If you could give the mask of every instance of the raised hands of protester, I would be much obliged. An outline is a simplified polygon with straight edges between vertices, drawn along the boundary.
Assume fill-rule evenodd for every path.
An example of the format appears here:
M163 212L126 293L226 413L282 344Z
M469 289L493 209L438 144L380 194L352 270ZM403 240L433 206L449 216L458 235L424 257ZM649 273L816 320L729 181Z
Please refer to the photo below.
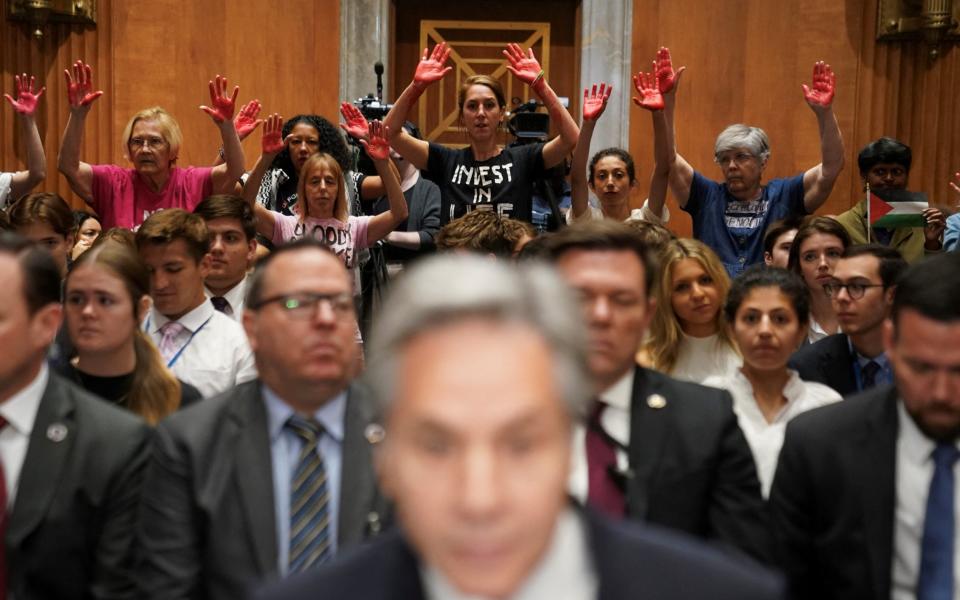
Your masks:
M946 218L944 214L939 208L929 207L923 210L922 214L925 220L924 233L926 241L931 242L938 242L940 239L946 227Z
M262 107L258 99L254 99L243 105L233 120L240 140L243 140L256 130L256 129L263 121L263 119L257 119Z
M263 155L275 155L281 152L285 146L282 136L282 130L284 122L281 116L276 113L272 113L264 122L264 127L261 140L261 150Z
M368 137L369 133L369 123L360 110L355 106L348 102L343 102L340 108L340 112L346 122L339 124L349 136L359 140Z
M389 157L390 146L389 141L389 132L388 127L378 120L373 120L369 126L369 136L365 139L361 139L360 141L369 157L374 160L387 160Z
M597 84L593 84L591 88L585 88L582 112L582 117L584 121L595 121L603 114L612 91L613 86L602 82L598 90Z
M835 74L830 66L822 61L818 61L813 67L812 86L802 85L805 100L810 107L816 112L821 112L829 108L832 104L835 91Z
M35 92L35 77L24 74L15 77L15 81L17 93L17 98L15 99L8 94L3 95L17 113L31 118L35 113L40 97L45 91L45 86Z
M544 72L534 54L532 48L528 48L526 54L518 44L514 43L509 43L503 53L510 63L506 68L516 77L531 87L543 79Z
M452 67L445 66L451 51L445 42L441 42L434 47L431 53L428 48L424 48L422 56L416 68L414 79L414 84L418 89L422 90L431 84L443 78L446 74L452 70Z
M658 85L658 81L655 73L645 73L641 71L633 76L634 87L640 96L632 98L636 105L647 110L654 111L663 110L665 106L664 98Z
M203 105L199 108L207 113L218 125L232 120L234 115L236 101L239 91L239 87L235 85L232 96L227 96L228 80L218 74L215 79L209 82L209 88L212 107Z
M669 49L665 47L661 47L658 51L654 65L657 85L661 94L667 95L675 91L682 75L686 67L681 67L675 71L673 67L671 54Z
M100 90L93 92L92 75L92 68L78 59L72 67L72 76L70 69L65 69L64 74L66 81L68 101L72 110L85 113L89 111L91 104L104 93Z

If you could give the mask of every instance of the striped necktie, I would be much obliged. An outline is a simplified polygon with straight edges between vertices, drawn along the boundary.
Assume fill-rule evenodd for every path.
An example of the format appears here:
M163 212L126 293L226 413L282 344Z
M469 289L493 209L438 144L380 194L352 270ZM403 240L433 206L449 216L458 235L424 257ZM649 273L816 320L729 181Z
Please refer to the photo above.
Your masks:
M300 572L330 559L332 555L329 525L330 512L328 483L324 464L317 447L319 439L323 432L322 426L314 420L309 420L294 414L285 425L300 438L303 443L291 484L289 574Z

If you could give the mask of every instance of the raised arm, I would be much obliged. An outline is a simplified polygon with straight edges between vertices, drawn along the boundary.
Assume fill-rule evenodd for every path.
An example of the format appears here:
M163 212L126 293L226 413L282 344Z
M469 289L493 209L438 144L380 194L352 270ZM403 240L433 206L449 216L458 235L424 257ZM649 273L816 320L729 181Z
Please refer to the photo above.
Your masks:
M633 78L635 88L640 95L633 98L635 104L651 112L654 135L654 154L655 164L651 176L651 180L647 203L647 208L659 222L665 222L664 209L669 173L676 152L672 145L672 136L668 136L666 119L664 115L665 104L657 76L657 63L653 62L654 70L650 73L638 72Z
M373 243L385 237L399 225L408 215L408 209L396 169L392 167L389 158L390 143L389 138L389 132L386 126L380 122L375 120L370 125L369 139L360 141L374 165L386 188L386 194L389 206L387 211L371 217L368 226L367 235L368 243Z
M544 167L550 168L560 163L567 156L577 143L579 136L579 130L573 118L560 102L556 94L547 82L542 68L530 47L525 55L518 44L510 43L503 52L510 64L506 67L515 76L529 86L539 101L546 107L552 122L557 125L560 135L546 143L542 152Z
M17 95L16 100L7 94L4 95L19 117L21 132L26 144L26 154L27 170L14 172L11 183L11 198L15 199L27 193L46 178L46 160L43 145L36 125L35 114L40 96L44 93L46 87L34 92L35 78L25 73L21 76L15 76Z
M674 118L676 101L676 94L680 78L685 69L685 66L675 71L672 65L672 59L669 49L663 47L658 51L655 63L658 87L664 99L663 123L661 132L666 137L662 150L665 154L665 159L670 167L668 179L669 186L681 208L685 206L689 198L694 172L693 167L676 151ZM654 135L658 134L658 128L655 121ZM655 155L657 151L657 142L655 138Z
M261 102L255 99L242 106L240 110L234 118L234 124L241 144L264 120L257 118L262 108ZM222 146L212 165L217 166L225 163L225 152Z
M283 120L278 114L274 113L265 120L261 141L261 154L257 161L244 186L242 196L254 211L257 233L272 240L275 223L275 213L255 201L264 176L277 154L283 150L284 144L282 137Z
M814 65L812 87L802 85L805 100L817 117L821 149L821 163L805 172L803 177L804 203L806 209L810 214L817 210L827 199L839 174L844 167L844 148L840 129L832 108L835 89L835 76L830 66L821 61Z
M102 91L93 91L91 67L78 60L72 66L72 76L69 69L64 70L70 112L61 143L58 159L58 169L66 178L72 190L91 205L94 201L92 195L93 172L90 165L80 161L79 157L85 119L94 101L102 95Z
M220 131L223 145L225 163L214 167L212 173L212 185L215 193L235 193L238 181L244 172L245 161L243 151L233 119L236 99L240 89L236 85L231 96L227 96L228 80L218 74L214 80L209 82L209 88L212 106L203 106L199 108L208 114Z
M407 115L420 96L430 84L443 78L453 68L445 66L451 52L445 42L440 42L431 52L425 48L416 69L414 79L396 100L393 107L386 116L383 123L390 135L390 145L402 156L419 169L426 170L429 153L429 143L423 140L419 140L408 134L402 127Z
M598 91L596 83L589 89L584 89L584 96L582 108L582 123L580 128L578 141L572 157L570 176L571 192L571 209L574 219L580 218L588 209L588 182L586 173L590 150L590 146L596 122L603 113L605 109L613 87L607 87L606 83L601 83Z
M369 123L360 110L351 103L342 102L340 110L345 122L340 124L341 128L351 137L359 141L366 139L369 135ZM381 178L377 176L369 176L363 178L359 191L360 199L365 200L373 200L386 194L386 189ZM395 165L391 162L391 167L396 170Z

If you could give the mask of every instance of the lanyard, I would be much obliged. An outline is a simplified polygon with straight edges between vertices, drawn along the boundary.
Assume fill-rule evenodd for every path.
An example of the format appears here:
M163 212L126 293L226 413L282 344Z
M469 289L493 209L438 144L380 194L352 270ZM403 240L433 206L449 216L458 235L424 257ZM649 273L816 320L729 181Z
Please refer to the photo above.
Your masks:
M211 314L195 331L193 331L187 340L167 363L167 367L168 369L172 368L183 352L188 347L195 337L213 317ZM148 317L145 327L145 331L149 333L150 327L150 317Z

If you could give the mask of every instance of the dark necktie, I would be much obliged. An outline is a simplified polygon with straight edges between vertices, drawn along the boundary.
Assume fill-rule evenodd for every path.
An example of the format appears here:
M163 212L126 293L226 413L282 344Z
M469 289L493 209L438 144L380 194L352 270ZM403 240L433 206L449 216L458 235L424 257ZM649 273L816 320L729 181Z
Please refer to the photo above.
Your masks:
M2 462L0 462L0 600L6 600L8 584L7 576L6 551L5 537L7 526L8 517L7 510L7 494L5 474ZM6 427L7 421L0 415L0 433Z
M293 431L303 442L291 485L290 512L290 541L288 562L290 574L300 572L331 559L332 553L329 526L329 497L327 477L323 461L318 452L317 445L323 430L319 423L294 414L286 423L286 427Z
M211 297L211 301L216 310L223 313L226 313L229 306L227 299L221 296L215 296Z
M596 401L586 428L586 450L589 478L587 504L612 517L621 518L625 515L625 500L623 491L615 478L617 463L617 445L601 427L600 418L607 405L602 402Z
M861 369L861 379L862 389L865 390L873 388L876 384L876 379L881 369L880 364L873 360L869 360Z
M934 471L929 490L921 546L920 570L917 587L917 600L953 600L954 569L955 499L953 467L960 454L954 444L939 443L933 453Z

